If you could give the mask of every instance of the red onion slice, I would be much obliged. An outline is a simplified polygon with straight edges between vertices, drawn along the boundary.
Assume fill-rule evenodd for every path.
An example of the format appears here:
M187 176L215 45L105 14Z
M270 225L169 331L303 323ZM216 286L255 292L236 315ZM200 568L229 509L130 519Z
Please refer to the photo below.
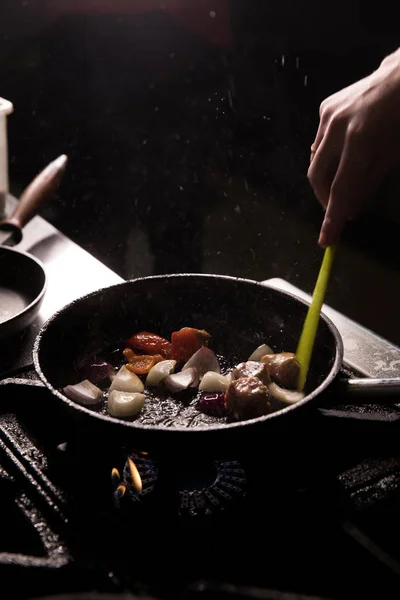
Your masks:
M182 370L183 371L189 368L196 368L199 379L201 381L205 373L210 372L220 373L220 366L217 358L215 354L212 350L205 346L203 346L197 351L196 351L183 367Z
M152 367L148 374L146 378L146 385L150 387L152 386L156 386L162 382L168 375L172 374L176 366L176 360L166 360L158 363Z
M190 367L178 373L169 375L164 379L164 383L171 393L177 393L185 390L191 387L196 387L198 384L198 377L196 369L192 367Z
M77 384L73 385L69 385L63 388L63 391L66 396L72 400L80 404L87 405L92 405L97 404L100 400L102 396L102 391L88 380L84 380Z

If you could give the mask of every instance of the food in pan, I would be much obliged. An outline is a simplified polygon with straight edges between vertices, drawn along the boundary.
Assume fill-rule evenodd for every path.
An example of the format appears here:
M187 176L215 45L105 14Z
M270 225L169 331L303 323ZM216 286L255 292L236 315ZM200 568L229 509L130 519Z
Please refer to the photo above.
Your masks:
M297 402L305 396L295 390L299 369L299 365L294 354L289 352L274 353L270 346L263 344L254 350L247 360L238 363L232 368L221 368L220 360L210 347L212 337L207 331L189 327L185 327L172 333L170 341L150 332L137 332L129 338L120 354L120 365L113 368L108 361L95 358L79 361L77 371L84 377L77 383L63 387L64 394L74 401L91 407L106 402L108 414L116 418L135 419L146 405L146 392L172 395L178 403L195 398L197 410L207 415L230 421L246 420L262 416L280 409L285 405Z

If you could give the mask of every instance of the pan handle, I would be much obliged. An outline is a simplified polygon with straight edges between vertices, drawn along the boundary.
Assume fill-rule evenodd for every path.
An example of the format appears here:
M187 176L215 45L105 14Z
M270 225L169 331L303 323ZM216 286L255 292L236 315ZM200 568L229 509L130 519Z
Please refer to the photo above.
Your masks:
M347 394L353 399L353 396L357 398L357 403L388 403L388 401L399 402L400 404L400 378L353 378L351 379L341 380Z
M44 203L55 190L60 182L65 170L68 159L66 155L62 155L53 161L39 173L23 192L17 205L12 215L8 218L0 222L2 227L7 226L7 229L12 231L17 244L22 238L22 230L27 223L39 212Z
M29 379L14 377L10 377L0 381L0 387L5 386L19 386L40 387L46 387L42 381L38 379Z

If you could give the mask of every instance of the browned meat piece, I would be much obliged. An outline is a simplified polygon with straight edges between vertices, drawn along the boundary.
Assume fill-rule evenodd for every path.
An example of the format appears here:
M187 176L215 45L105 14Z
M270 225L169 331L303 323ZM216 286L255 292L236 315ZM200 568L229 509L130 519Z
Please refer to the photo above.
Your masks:
M267 367L265 364L257 361L246 361L248 362L243 362L237 365L237 367L233 370L232 375L233 379L237 379L245 377L257 377L266 385L270 384L270 379Z
M262 357L261 360L266 366L270 376L273 381L286 388L291 389L295 388L300 366L296 359L295 354L288 352L282 352L284 353L272 354L268 354Z
M268 414L271 410L271 405L269 401L269 395L268 388L256 377L244 377L235 380L229 385L225 397L225 405L228 411L233 415L236 420L246 420Z

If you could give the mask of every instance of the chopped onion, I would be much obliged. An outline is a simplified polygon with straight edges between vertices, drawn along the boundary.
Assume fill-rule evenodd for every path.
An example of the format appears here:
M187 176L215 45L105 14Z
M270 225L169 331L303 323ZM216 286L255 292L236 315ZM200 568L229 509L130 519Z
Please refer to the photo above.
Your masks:
M231 374L225 375L226 376L210 371L204 375L199 387L200 391L211 393L223 392L227 389L230 384L232 379Z
M176 366L176 360L164 360L154 365L149 372L146 378L146 385L151 386L155 386L162 382L165 378L173 372Z
M72 400L85 405L93 405L98 403L102 396L102 391L88 380L85 379L79 383L74 385L69 385L63 388L63 393L67 396Z
M144 386L142 382L138 376L127 369L124 364L114 377L112 383L110 387L110 391L116 390L118 391L132 393L140 393L144 391Z
M293 404L298 402L304 398L305 394L302 392L291 390L286 389L279 386L275 383L271 383L268 387L270 393L272 397L285 403L289 404Z
M132 417L139 413L143 407L145 402L145 395L141 393L131 393L117 390L113 390L109 393L108 400L108 410L111 416L116 417Z
M267 345L266 344L262 344L249 356L248 361L260 361L262 356L269 354L273 354L273 350Z
M213 351L207 347L203 346L197 351L196 351L183 367L182 370L186 370L186 369L191 367L196 368L199 379L201 381L206 372L211 372L220 373L220 366L217 358Z
M176 393L198 385L198 379L197 372L195 368L191 367L172 375L168 375L164 380L164 382L167 387L172 393Z

